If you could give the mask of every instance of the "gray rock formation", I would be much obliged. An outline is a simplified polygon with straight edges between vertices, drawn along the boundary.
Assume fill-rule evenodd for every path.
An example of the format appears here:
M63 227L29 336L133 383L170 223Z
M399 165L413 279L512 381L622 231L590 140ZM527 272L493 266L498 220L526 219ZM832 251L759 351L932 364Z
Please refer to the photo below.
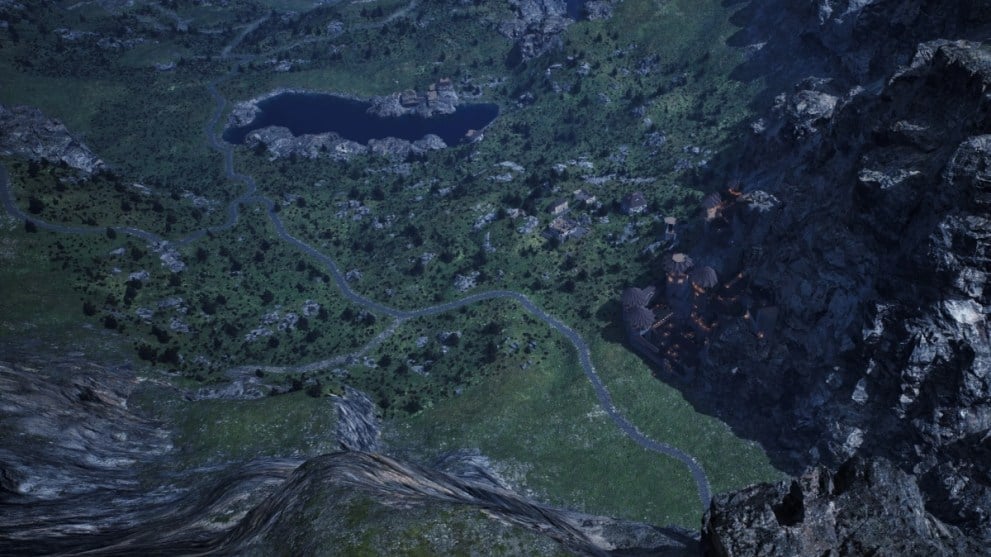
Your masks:
M369 99L371 105L366 112L381 117L395 117L414 114L423 117L428 117L438 114L450 114L454 112L461 101L450 79L444 78L435 83L431 84L425 92L419 92L412 89L383 96L374 96Z
M884 460L868 462L855 459L846 463L834 474L825 468L813 469L798 479L749 487L737 492L716 496L705 517L702 536L706 554L715 557L745 556L852 555L906 556L977 555L986 551L984 545L966 536L958 529L942 522L927 511L925 501L914 479Z
M83 144L71 136L69 132L61 122L48 118L37 108L25 106L7 107L0 105L0 154L17 156L35 160L44 160L54 163L62 163L88 174L104 169L106 165Z
M851 86L859 84L865 86L885 77L898 67L909 63L917 44L939 38L982 40L987 37L991 16L986 0L961 0L955 3L938 0L811 0L803 2L776 1L752 2L738 14L738 22L744 26L736 40L738 46L763 45L749 63L741 69L743 74L753 71L761 74L766 68L774 67L777 74L790 74L792 82L811 75L830 76Z
M559 42L559 36L573 21L566 16L566 2L562 0L509 0L517 11L516 17L503 21L499 26L499 32L515 42L523 61L529 60L543 53L556 46Z
M768 211L750 215L747 229L732 246L715 240L699 249L726 261L746 260L752 248L761 248L749 275L753 292L778 308L779 316L770 338L758 338L746 322L726 323L711 340L701 365L685 383L686 392L747 434L761 440L781 466L796 471L820 461L835 466L853 455L886 457L917 476L933 515L982 539L991 540L991 460L991 347L989 333L988 243L991 238L991 103L986 91L991 83L991 48L974 42L938 40L897 51L910 38L952 30L966 36L987 26L991 12L974 12L980 2L818 2L823 11L809 14L807 41L829 44L829 49L795 62L796 67L832 67L831 79L804 79L766 117L767 126L739 163L744 191L762 190L781 201Z
M401 162L412 152L412 144L408 141L392 137L388 137L383 139L371 139L368 143L368 147L371 153L377 155L382 156L396 162Z
M328 157L337 160L347 160L355 156L370 153L369 147L356 142L341 138L338 134L331 132L320 134L305 134L296 136L287 128L279 126L270 126L250 132L245 139L245 144L251 149L264 149L272 159L290 158L294 156L310 159L322 157Z
M338 442L343 449L355 451L374 452L379 450L379 442L380 430L375 404L362 392L347 386L344 395L336 400L337 418L337 436Z
M99 366L73 357L56 358L48 354L24 353L4 345L4 361L0 361L0 461L0 555L49 554L78 554L98 547L103 555L146 553L153 547L169 548L170 552L187 553L218 534L212 518L246 512L300 464L299 459L271 459L249 463L233 463L208 470L175 470L176 448L168 426L142 415L127 404L140 383L130 371Z
M412 148L411 150L414 154L421 155L434 150L439 150L447 148L447 144L439 136L432 134L427 134L422 138L412 143Z
M257 104L264 98L258 98L248 101L237 102L233 107L228 119L228 127L244 127L250 124L258 115L262 111Z

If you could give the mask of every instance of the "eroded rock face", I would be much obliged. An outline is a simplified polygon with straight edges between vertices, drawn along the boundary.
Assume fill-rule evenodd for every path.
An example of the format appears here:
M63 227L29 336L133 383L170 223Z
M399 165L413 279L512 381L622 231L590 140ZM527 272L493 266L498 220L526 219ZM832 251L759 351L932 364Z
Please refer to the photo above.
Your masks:
M0 553L7 555L80 553L100 547L103 554L153 551L151 547L168 547L178 553L193 552L204 540L218 536L216 518L245 512L300 464L299 459L276 459L196 470L177 470L174 466L178 451L169 427L137 412L127 404L139 385L133 372L98 365L71 357L58 358L48 354L25 354L4 345L4 361L0 361L0 509ZM132 543L145 549L125 549Z
M376 413L377 409L374 403L362 392L347 386L344 395L336 400L337 418L337 438L341 448L347 450L371 452L379 450L380 427Z
M5 107L0 104L0 154L18 156L33 160L44 160L54 163L62 163L88 174L104 169L106 165L83 144L72 137L66 127L59 121L48 118L37 108L26 106Z
M808 0L801 2L784 2L778 1L752 2L740 14L741 22L748 21L740 36L741 44L760 44L764 46L752 61L754 66L774 67L778 71L785 69L779 61L800 52L804 55L794 69L802 73L796 79L810 75L828 75L842 80L850 85L866 85L886 76L897 67L909 63L917 44L939 38L981 40L986 37L991 18L991 4L986 0L962 0L955 2L936 0Z
M739 556L854 555L975 555L984 552L984 546L927 512L924 498L914 478L900 471L889 462L881 460L867 462L854 458L834 473L825 468L814 468L798 479L778 483L753 486L734 493L716 496L704 518L703 545L707 554L720 557Z
M978 43L940 40L919 45L909 62L870 89L842 80L807 80L780 101L761 140L753 144L746 160L748 189L763 189L780 199L781 205L763 215L746 236L747 245L761 246L763 255L751 274L753 287L773 300L781 314L770 342L756 339L743 328L727 326L712 339L706 362L691 381L698 396L711 402L731 421L763 441L785 467L796 469L822 461L836 466L852 455L883 456L920 477L933 514L982 538L991 539L989 513L991 462L985 456L991 448L991 351L988 327L991 224L991 129L991 49ZM852 3L843 10L856 20L890 2ZM892 13L906 14L901 4ZM755 407L764 418L754 418Z
M404 161L411 152L412 148L411 142L405 140L391 137L380 139L372 139L368 141L368 146L371 153L377 155L382 156L396 162Z

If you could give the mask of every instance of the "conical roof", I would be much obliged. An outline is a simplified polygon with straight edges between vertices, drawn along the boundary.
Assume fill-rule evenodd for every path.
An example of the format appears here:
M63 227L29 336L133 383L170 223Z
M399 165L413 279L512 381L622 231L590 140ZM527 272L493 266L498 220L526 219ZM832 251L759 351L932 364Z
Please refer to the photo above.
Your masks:
M624 308L633 308L639 305L637 301L641 296L641 289L634 287L629 287L624 290L621 296L621 302Z
M647 308L643 307L636 307L626 311L625 315L630 326L636 329L645 329L650 327L654 324L655 320L654 312Z
M718 278L716 272L710 266L704 266L693 269L690 276L692 282L696 285L702 288L710 288L714 286L718 283Z
M690 257L682 253L673 253L665 262L665 268L668 272L684 274L693 267L693 262Z
M645 306L650 303L656 291L653 286L649 286L643 289L632 287L625 289L621 297L623 308L631 308Z

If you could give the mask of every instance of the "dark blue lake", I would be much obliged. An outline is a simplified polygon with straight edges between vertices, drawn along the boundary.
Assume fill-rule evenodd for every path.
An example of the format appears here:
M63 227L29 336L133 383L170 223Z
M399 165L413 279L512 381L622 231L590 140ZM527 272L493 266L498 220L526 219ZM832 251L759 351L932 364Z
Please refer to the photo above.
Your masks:
M494 104L479 104L459 105L455 113L435 115L428 118L412 115L396 117L379 117L367 113L370 103L327 94L301 93L283 93L258 102L260 111L252 122L244 127L228 128L223 135L224 140L233 143L242 143L250 131L270 126L282 126L287 128L295 135L335 132L343 138L365 144L370 140L391 137L414 141L428 134L434 134L440 137L449 145L460 143L470 129L480 130L493 121L498 114L498 106Z

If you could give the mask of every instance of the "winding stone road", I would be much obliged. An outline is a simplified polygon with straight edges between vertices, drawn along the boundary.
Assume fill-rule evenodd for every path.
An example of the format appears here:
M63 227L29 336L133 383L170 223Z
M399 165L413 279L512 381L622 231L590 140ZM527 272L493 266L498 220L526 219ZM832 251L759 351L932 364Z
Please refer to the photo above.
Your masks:
M217 85L234 74L235 68L232 72L210 83L208 89L217 106L204 128L208 145L222 155L225 174L228 179L239 181L245 185L245 191L228 205L226 222L218 226L197 230L174 242L176 246L186 245L203 237L209 232L215 232L233 228L238 221L240 204L255 203L262 205L280 237L306 254L322 263L328 270L342 295L355 304L374 312L393 317L399 323L412 319L440 314L486 300L507 299L518 303L530 314L567 338L575 348L582 370L591 384L600 405L623 433L643 448L674 458L687 467L697 486L698 495L703 511L707 509L712 496L709 481L701 465L693 456L670 444L652 439L643 433L619 411L594 366L589 346L578 332L544 310L522 293L505 290L495 290L476 293L457 300L413 310L403 310L391 307L366 297L354 291L342 273L335 260L294 236L287 231L270 199L256 194L257 185L253 177L236 173L233 161L234 147L218 138L217 127L228 102L219 92ZM49 223L26 214L15 204L9 186L9 177L5 168L0 165L0 201L10 215L33 223L40 229L66 234L98 234L106 232L106 228L64 225ZM169 242L156 234L131 227L111 227L115 231L154 243Z

